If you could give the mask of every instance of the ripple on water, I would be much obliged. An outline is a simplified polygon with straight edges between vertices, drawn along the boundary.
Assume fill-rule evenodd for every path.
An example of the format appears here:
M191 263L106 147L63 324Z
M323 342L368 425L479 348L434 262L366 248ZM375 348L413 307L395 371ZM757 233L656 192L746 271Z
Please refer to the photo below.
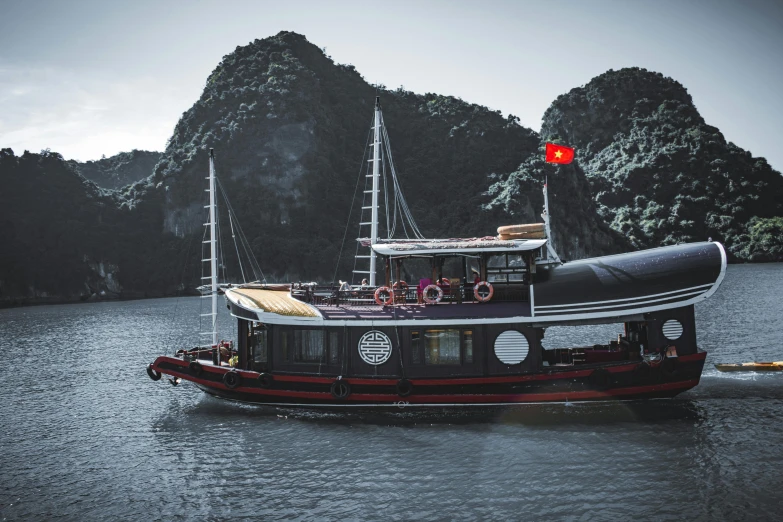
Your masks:
M6 519L209 519L240 518L441 520L510 519L776 519L780 509L783 428L778 420L783 402L783 374L720 374L711 363L783 359L783 335L777 330L783 311L783 265L730 266L723 288L696 310L700 344L709 354L701 385L675 399L625 403L531 405L504 409L471 409L448 414L403 410L381 415L363 412L344 414L253 407L215 399L186 384L176 387L149 381L143 368L157 355L194 343L193 332L198 331L198 299L168 299L0 310L0 353L15 364L0 365L0 514ZM546 346L614 338L616 325L582 329L548 329ZM221 328L233 329L233 323L221 316Z

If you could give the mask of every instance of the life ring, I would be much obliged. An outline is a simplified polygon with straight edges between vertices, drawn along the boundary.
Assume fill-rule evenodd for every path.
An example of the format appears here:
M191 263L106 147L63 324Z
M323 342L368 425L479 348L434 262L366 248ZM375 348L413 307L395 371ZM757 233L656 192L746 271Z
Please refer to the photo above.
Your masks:
M398 380L396 384L396 390L398 395L402 397L406 397L411 394L413 388L413 384L408 380L404 378Z
M201 375L203 371L203 367L200 363L196 361L191 361L193 362L190 362L188 367L189 367L190 372L197 377Z
M428 304L435 304L440 303L442 299L444 294L443 289L436 285L431 284L423 289L423 300ZM435 291L435 295L434 297L430 294Z
M397 290L398 289L402 290L406 292L408 291L409 285L403 280L396 282L393 285L393 289Z
M610 383L611 373L607 370L602 368L598 368L591 373L588 379L591 386L596 389L600 390L604 390L608 388Z
M261 373L257 379L258 383L261 388L268 388L272 386L274 379L273 375L269 373Z
M393 288L395 296L397 302L405 302L409 288L409 285L403 280L394 283Z
M153 369L152 364L147 365L147 373L150 378L154 381L157 381L161 379L162 375L161 373Z
M490 282L485 281L481 281L473 286L473 290L474 296L477 301L482 302L487 302L491 300L494 294L494 289Z
M331 393L334 398L342 400L348 397L351 392L351 388L350 383L342 379L338 379L333 382L330 389Z
M374 295L375 302L379 305L384 306L390 306L393 302L393 291L389 287L385 286L381 286L375 290ZM385 298L381 296L385 294Z
M241 382L241 375L237 372L232 370L228 372L223 375L223 382L229 389L233 389L237 387Z
M678 372L678 359L674 357L665 357L661 363L660 368L661 372L665 379L669 380L673 380L677 376Z

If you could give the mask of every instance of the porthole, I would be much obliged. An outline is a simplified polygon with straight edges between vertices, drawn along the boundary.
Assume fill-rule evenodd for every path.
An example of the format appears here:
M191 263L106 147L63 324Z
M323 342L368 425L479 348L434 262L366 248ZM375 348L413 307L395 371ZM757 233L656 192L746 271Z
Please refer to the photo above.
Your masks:
M529 344L525 335L515 330L509 330L500 334L496 339L494 345L494 351L497 358L505 364L510 365L518 364L524 360L527 356L529 351Z
M663 323L662 328L662 332L665 338L672 341L678 339L682 336L683 330L682 324L678 320L670 319Z

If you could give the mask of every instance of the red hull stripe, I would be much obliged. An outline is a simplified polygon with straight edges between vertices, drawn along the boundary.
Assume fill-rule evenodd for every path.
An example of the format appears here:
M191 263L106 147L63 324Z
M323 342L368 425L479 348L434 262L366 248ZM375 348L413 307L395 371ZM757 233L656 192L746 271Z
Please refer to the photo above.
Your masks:
M484 384L498 384L535 381L568 379L589 376L596 368L582 370L562 371L545 374L524 375L520 376L474 377L438 379L409 379L414 385L427 386ZM316 377L293 375L280 375L274 374L274 380L282 382L328 384L334 383L335 377ZM353 385L373 385L384 386L395 385L399 379L395 378L386 379L382 378L374 379L348 377L344 380ZM188 363L180 359L171 357L162 356L157 358L153 365L156 370L163 373L173 374L177 372L161 369L158 365L162 362L187 368ZM637 366L638 362L632 363L603 367L611 373L619 373L631 371ZM706 352L698 353L679 357L680 362L688 362L706 359ZM222 374L230 370L224 367L218 368L208 365L201 366L205 372ZM240 370L239 372L243 378L254 379L258 377L258 372ZM175 375L190 380L195 380L188 374L180 374Z
M462 403L466 404L481 403L543 402L598 399L619 396L637 395L691 388L698 384L698 379L651 385L619 388L602 391L592 390L569 392L518 394L471 394L449 395L415 395L405 398L408 403ZM244 387L240 386L232 390L220 382L210 381L167 369L166 374L180 377L206 387L229 392L274 397L286 397L318 400L332 402L336 401L329 392L309 392L286 390L278 390ZM401 400L396 394L353 394L341 403L392 403Z

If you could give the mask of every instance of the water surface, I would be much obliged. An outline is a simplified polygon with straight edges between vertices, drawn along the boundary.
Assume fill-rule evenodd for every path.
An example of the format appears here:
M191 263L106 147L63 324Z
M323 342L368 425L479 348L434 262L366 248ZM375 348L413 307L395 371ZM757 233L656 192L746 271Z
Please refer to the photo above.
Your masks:
M783 421L783 374L720 374L711 363L783 359L783 264L730 266L722 289L696 309L699 344L709 353L701 385L675 399L628 403L530 405L498 410L479 409L446 416L428 416L407 411L381 416L292 412L237 404L208 397L186 382L176 387L149 380L143 368L158 355L197 344L199 298L189 298L52 306L0 310L0 425L0 519L60 520L128 519L459 520L627 520L632 518L663 520L774 520L783 512ZM547 346L603 342L617 335L617 325L577 328L552 328L547 331ZM223 332L231 332L234 323L221 317Z

